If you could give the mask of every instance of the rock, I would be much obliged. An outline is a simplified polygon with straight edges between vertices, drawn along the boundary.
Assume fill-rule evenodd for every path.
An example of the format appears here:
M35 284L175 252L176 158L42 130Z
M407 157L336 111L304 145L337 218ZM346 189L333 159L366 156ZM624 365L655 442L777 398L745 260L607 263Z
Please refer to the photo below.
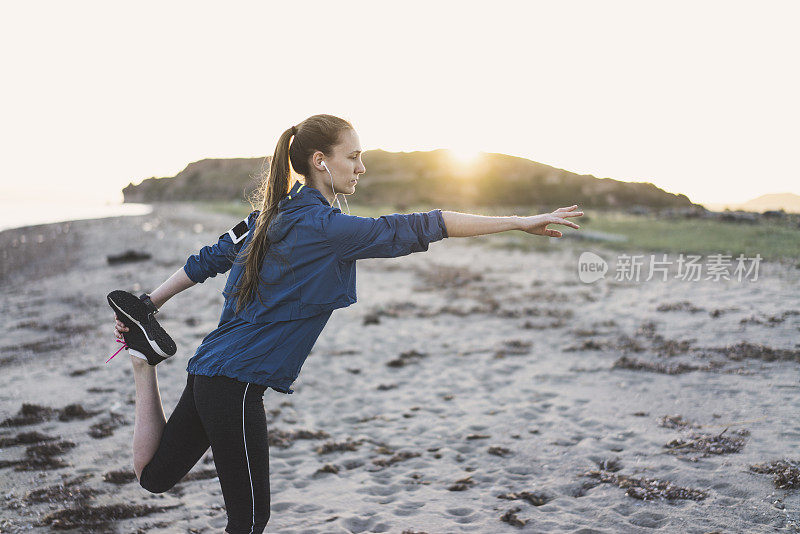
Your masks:
M148 260L152 257L149 253L137 252L133 250L128 250L123 253L115 256L111 255L107 255L107 263L110 265Z

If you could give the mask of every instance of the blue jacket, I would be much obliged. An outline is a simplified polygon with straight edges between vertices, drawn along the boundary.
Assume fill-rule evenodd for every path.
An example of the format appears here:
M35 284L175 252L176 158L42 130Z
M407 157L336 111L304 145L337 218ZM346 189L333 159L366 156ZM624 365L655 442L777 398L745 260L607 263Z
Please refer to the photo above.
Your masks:
M255 211L221 236L216 244L204 247L185 262L184 269L191 281L199 283L230 270L224 292L225 300L218 328L207 337L214 341L214 354L202 345L187 368L197 374L223 374L239 380L273 386L279 383L279 391L288 389L287 384L294 380L332 310L356 303L356 259L398 257L427 250L430 243L448 237L441 210L420 213L384 215L376 218L347 215L330 205L320 191L297 181L279 205L279 211L266 232L271 243L261 268L260 299L256 296L239 314L235 313L236 300L231 294L244 268L239 252L251 237L259 211ZM257 343L236 343L237 334L251 336L253 328L261 328L262 335L281 340L279 329L297 332L299 323L292 325L287 322L313 318L319 318L311 342L300 347L278 341L267 353L256 354L251 351L267 350ZM291 346L292 354L282 354L283 345ZM238 328L223 328L232 319ZM220 341L222 329L228 340Z

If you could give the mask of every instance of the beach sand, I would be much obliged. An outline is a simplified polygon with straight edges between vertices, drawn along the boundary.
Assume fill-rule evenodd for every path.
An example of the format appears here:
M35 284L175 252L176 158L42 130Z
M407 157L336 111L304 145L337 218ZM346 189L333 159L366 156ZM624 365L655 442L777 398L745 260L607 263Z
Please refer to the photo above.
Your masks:
M270 434L271 516L266 532L294 533L605 532L799 532L800 491L775 487L795 482L790 464L784 480L751 470L752 465L800 458L800 270L791 265L761 262L758 281L614 281L611 275L591 285L578 281L576 264L583 245L566 246L555 252L525 252L486 246L503 234L473 239L452 238L431 244L429 251L399 258L358 261L358 304L335 311L295 382L293 396L268 390L264 397ZM204 245L213 244L237 219L184 204L157 204L152 215L75 221L0 232L3 338L0 347L0 518L0 532L148 532L222 532L227 519L210 449L183 482L164 494L149 494L133 478L131 448L134 412L134 383L126 351L104 364L117 349L113 315L104 298L110 290L152 291ZM164 410L168 418L186 383L186 363L203 337L218 325L225 274L183 292L164 305L158 318L178 343L178 354L157 367ZM153 254L147 261L109 265L105 257L131 249Z

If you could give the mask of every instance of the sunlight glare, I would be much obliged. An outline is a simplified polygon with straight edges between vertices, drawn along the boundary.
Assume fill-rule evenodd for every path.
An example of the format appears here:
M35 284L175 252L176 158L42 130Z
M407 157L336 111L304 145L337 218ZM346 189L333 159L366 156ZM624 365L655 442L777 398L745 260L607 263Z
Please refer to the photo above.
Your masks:
M463 166L469 166L476 162L482 152L474 150L455 149L451 148L447 150L449 150L452 158L458 163Z
M454 175L468 177L473 175L476 170L477 164L484 153L480 151L474 150L458 149L448 148L447 150L452 162L452 167Z

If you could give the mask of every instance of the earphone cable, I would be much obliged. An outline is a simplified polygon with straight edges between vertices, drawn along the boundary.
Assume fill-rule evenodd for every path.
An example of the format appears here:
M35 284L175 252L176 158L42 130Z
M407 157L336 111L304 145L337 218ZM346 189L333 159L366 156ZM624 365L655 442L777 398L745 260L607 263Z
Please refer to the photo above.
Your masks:
M341 212L341 205L338 197L338 193L335 192L335 189L333 183L333 178L331 173L326 164L323 161L323 165L330 177L331 181L332 191L333 191L338 205ZM350 215L349 205L345 196L345 200L347 208L347 214Z

